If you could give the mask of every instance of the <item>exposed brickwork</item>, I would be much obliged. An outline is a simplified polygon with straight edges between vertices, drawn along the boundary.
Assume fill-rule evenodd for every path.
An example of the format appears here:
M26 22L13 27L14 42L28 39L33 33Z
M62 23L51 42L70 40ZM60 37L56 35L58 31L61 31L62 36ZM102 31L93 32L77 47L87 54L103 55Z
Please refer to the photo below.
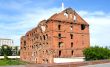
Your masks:
M21 37L21 47L20 45L21 49L20 54L21 60L30 62L35 63L53 63L53 58L60 57L79 57L83 56L82 50L85 48L89 47L90 43L89 32L89 27L88 23L81 18L75 11L70 8L68 8L63 11L57 14L55 14L48 19L49 20L44 20L39 23L37 27L32 29L33 30L28 31L25 36Z

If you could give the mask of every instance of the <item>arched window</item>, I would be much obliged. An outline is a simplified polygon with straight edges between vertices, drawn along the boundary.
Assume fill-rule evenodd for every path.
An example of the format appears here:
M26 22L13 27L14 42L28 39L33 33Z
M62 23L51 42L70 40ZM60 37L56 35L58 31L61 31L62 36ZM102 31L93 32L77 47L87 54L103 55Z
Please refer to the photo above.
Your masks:
M59 32L58 36L59 40L61 38L61 34Z
M72 56L74 52L74 51L72 49L71 54Z
M73 39L73 34L70 34L71 39Z
M58 30L62 29L61 28L61 25L58 25Z
M73 42L71 42L71 47L73 47Z

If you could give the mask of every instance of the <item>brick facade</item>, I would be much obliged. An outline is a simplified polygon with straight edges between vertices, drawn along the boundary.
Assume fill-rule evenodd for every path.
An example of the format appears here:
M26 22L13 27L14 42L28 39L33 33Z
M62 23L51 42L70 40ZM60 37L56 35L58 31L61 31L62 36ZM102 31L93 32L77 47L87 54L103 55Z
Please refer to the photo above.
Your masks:
M27 32L26 35L21 37L21 43L20 48L21 46L20 54L21 60L30 62L35 63L53 63L53 58L57 58L60 57L64 58L71 57L82 57L83 55L82 50L85 48L89 47L90 45L89 27L89 24L80 17L75 11L70 8L68 8L63 11L57 14L55 14L48 19L49 20L44 20L39 23L38 26Z

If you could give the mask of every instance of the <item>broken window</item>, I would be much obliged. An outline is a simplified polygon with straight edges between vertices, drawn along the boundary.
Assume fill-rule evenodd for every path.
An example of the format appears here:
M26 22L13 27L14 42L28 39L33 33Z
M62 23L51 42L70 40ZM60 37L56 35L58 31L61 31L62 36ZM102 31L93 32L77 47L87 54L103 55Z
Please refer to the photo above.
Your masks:
M73 47L73 42L71 42L71 47Z
M58 25L58 30L62 29L61 28L61 25Z
M73 18L74 22L76 21L76 18L75 14Z
M59 50L59 58L61 55L61 50Z
M58 45L59 49L62 45L63 47L63 42L59 42Z
M26 46L26 41L24 41L24 46Z
M46 34L46 38L48 39L48 34Z
M61 34L59 32L58 36L60 40L61 37Z
M84 30L85 29L85 25L83 24L81 24L81 30Z
M70 30L73 30L73 26L70 26Z
M64 13L64 17L65 15L68 19L68 14L66 13Z
M73 39L73 34L70 34L71 39Z
M44 41L45 39L45 35L43 35Z
M74 51L72 49L71 54L72 56Z
M46 63L48 63L48 59L46 59Z

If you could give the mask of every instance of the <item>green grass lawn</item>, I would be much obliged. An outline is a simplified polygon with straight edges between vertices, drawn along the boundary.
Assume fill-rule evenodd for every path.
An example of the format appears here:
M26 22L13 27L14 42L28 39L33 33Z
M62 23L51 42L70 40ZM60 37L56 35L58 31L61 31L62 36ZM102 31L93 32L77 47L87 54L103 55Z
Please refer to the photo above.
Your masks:
M6 60L2 59L1 61L0 59L0 66L11 65L21 65L28 64L28 63L21 61L18 59L12 59Z

